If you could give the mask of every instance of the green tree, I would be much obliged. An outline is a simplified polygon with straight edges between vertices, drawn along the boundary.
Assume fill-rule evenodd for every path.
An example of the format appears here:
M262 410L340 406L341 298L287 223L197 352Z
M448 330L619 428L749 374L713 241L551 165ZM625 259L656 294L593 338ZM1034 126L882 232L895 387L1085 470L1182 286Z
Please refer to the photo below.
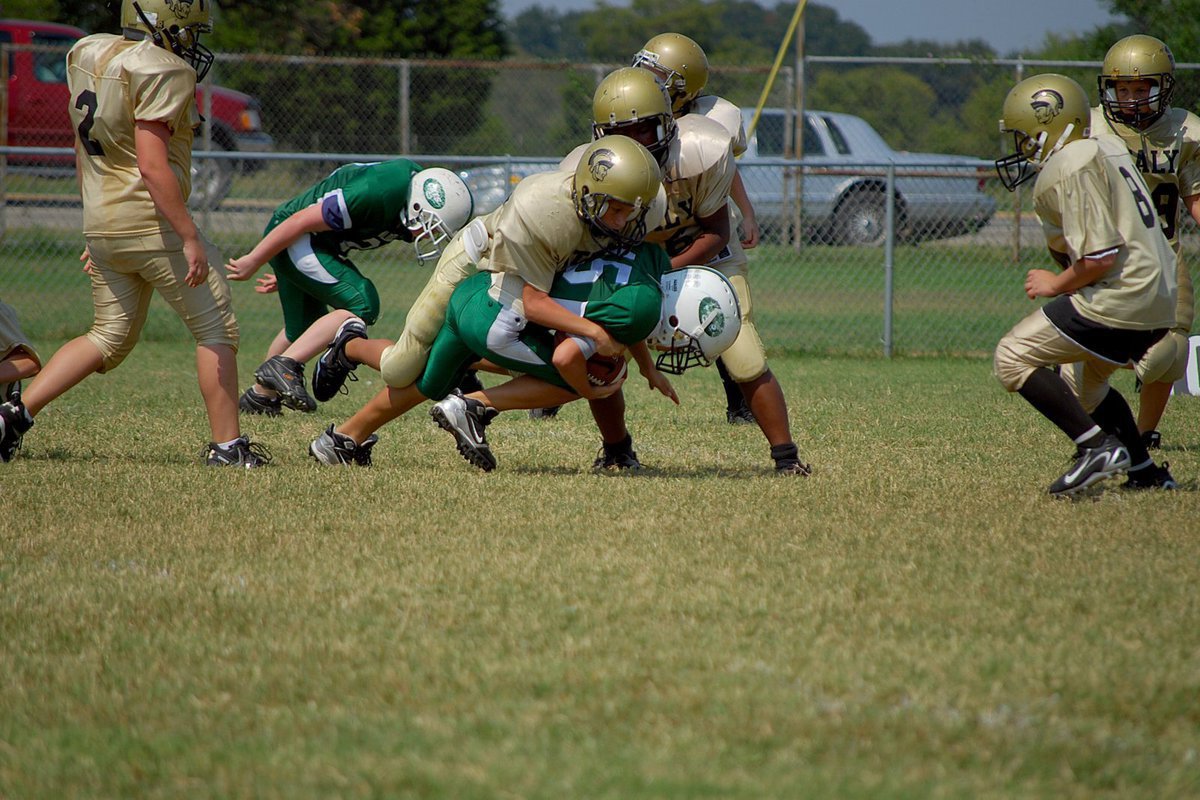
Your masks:
M1155 36L1167 42L1177 56L1181 53L1193 54L1200 50L1200 0L1108 0L1107 6L1113 14L1122 15L1128 18L1131 29L1128 33L1138 32Z
M921 150L937 110L936 97L930 87L919 79L896 67L863 67L845 71L837 75L827 72L820 76L810 87L810 107L853 114L863 117L880 132L895 150ZM878 102L881 97L887 97L887 103Z

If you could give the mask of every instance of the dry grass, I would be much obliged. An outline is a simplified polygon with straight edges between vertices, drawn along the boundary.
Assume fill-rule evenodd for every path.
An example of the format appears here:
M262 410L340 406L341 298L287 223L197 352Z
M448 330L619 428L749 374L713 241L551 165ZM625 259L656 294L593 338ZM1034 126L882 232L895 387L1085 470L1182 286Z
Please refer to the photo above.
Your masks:
M1054 502L1042 492L1065 467L1070 448L1056 431L996 385L984 360L780 360L775 365L789 396L798 442L817 472L808 480L775 479L758 431L724 425L715 373L690 374L677 382L686 404L676 411L633 386L630 415L640 456L656 469L632 479L589 474L598 439L583 407L570 407L549 424L510 414L488 430L502 465L489 476L471 470L421 409L384 431L373 470L318 469L303 447L326 423L349 414L372 388L363 383L314 415L246 423L276 454L272 468L249 474L196 467L204 432L187 348L149 341L113 376L92 379L42 414L19 459L0 468L0 670L0 797L395 797L1180 797L1200 794L1200 611L1197 607L1200 401L1175 400L1163 428L1173 469L1185 488L1173 494L1127 494L1114 488L1080 502Z

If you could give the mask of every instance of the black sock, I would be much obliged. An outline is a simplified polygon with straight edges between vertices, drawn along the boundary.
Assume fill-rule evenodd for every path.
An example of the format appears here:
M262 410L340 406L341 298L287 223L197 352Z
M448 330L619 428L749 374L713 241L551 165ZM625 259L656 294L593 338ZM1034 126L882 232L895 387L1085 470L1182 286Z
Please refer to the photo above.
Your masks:
M608 443L603 443L605 453L610 456L632 452L632 439L631 434L627 434L621 441L612 444Z
M1134 467L1144 466L1151 458L1140 433L1130 408L1121 394L1111 386L1108 393L1091 415L1104 431L1116 436L1127 449Z
M717 369L722 381L727 401L727 408L730 410L736 410L747 405L746 401L739 384L734 381L728 372L724 364L723 359L719 358L716 361Z
M1097 446L1104 436L1099 432L1080 441L1087 433L1097 426L1096 421L1087 414L1066 382L1057 374L1049 369L1039 368L1032 373L1018 393L1043 415L1067 434L1073 441L1086 447Z
M792 462L799 461L798 446L790 442L786 444L771 446L771 457L778 465L782 462Z

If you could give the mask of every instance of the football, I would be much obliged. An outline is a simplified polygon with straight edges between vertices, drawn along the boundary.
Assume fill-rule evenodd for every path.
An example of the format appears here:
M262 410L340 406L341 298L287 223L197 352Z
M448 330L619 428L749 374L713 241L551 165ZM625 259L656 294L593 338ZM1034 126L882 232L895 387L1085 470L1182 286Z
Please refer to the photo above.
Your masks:
M626 374L627 366L624 356L610 357L597 354L586 360L588 381L595 386L607 386L618 381ZM567 338L568 334L556 331L554 339L556 345Z
M588 381L595 386L606 386L615 383L625 375L627 370L627 362L623 356L613 357L602 356L598 354L588 359L587 364Z

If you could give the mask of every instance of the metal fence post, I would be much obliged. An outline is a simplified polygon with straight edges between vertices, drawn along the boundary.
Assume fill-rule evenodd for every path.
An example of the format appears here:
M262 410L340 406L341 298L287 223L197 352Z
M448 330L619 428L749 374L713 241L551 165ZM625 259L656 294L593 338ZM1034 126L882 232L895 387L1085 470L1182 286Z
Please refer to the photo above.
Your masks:
M411 154L410 103L411 68L408 59L400 63L398 74L399 84L398 88L400 141L400 153L406 156Z
M891 358L893 351L893 315L894 293L894 251L896 231L895 220L895 186L896 170L894 162L889 162L887 173L885 209L886 231L884 250L884 266L885 272L883 330L883 349L885 358Z

